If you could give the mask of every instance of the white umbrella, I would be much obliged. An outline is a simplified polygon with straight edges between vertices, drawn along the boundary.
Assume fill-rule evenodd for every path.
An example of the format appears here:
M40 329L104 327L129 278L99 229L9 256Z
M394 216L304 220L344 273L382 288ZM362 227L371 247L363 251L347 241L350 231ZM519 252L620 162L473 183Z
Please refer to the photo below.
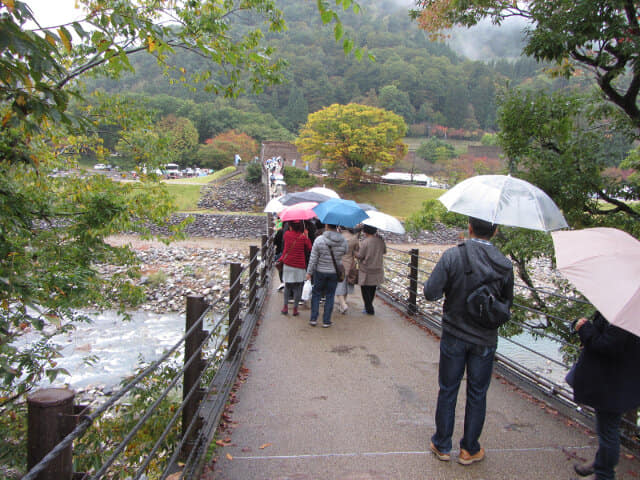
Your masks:
M638 314L640 310L640 241L623 231L612 228L591 228L581 230L552 232L558 270L596 307L609 322L640 337L640 318Z
M363 224L375 227L382 230L398 234L405 234L405 229L399 220L392 216L378 211L371 210L366 212L369 217L362 222Z
M496 224L546 231L550 231L568 227L565 219L557 206L547 194L533 184L517 178L505 175L480 175L464 180L438 198L448 210L474 217Z
M308 191L313 192L328 196L328 197L333 198L340 198L339 194L333 190L325 187L313 187L306 191Z
M267 213L276 213L276 214L282 211L285 207L285 205L283 205L279 200L283 197L278 197L276 198L272 198L266 205L263 211Z

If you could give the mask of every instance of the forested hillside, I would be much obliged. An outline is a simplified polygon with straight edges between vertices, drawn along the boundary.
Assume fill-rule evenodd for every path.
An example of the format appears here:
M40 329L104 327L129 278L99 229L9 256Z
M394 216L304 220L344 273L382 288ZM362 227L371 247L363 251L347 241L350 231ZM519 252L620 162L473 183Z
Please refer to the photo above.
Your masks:
M142 98L158 111L159 117L171 114L190 119L197 130L199 144L232 128L243 132L257 140L291 140L309 114L334 103L358 102L391 110L405 118L411 136L427 136L441 126L451 129L451 133L463 138L479 138L480 131L491 131L496 129L496 94L508 81L511 86L524 85L537 88L554 89L564 85L560 79L552 82L542 72L543 68L532 59L477 61L464 59L444 44L432 42L409 18L406 7L389 0L373 0L365 5L360 14L345 11L344 25L357 44L376 59L372 62L365 56L360 62L351 55L345 56L342 47L314 13L313 1L283 0L281 4L288 26L287 32L266 34L276 47L276 54L288 63L284 83L271 87L260 95L241 95L235 99L226 99L201 89L188 89L164 76L152 57L139 54L132 62L136 70L117 80L97 78L89 82L89 88L121 93ZM177 51L185 75L192 75L210 68L199 56ZM116 138L104 138L108 147L115 146Z

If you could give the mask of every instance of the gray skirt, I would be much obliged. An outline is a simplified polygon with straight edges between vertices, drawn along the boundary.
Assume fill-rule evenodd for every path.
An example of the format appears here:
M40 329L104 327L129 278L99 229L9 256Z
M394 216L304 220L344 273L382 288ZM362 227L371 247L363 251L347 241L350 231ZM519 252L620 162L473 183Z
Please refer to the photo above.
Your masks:
M283 283L301 283L305 281L306 275L306 270L304 269L289 266L285 264L283 266Z
M335 295L341 296L353 293L354 289L353 285L348 284L347 280L346 279L342 282L338 283L336 288Z

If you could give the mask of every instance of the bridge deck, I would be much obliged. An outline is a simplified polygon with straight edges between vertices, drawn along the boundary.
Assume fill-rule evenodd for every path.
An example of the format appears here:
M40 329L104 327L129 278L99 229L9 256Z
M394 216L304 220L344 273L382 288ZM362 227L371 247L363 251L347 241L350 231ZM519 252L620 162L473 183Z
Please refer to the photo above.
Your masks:
M231 418L234 425L222 438L230 437L231 444L218 448L215 468L202 477L208 480L272 480L341 479L345 480L414 479L566 479L575 477L572 467L573 461L591 459L595 452L596 440L594 435L540 404L499 377L494 377L489 391L487 417L481 442L487 452L486 461L465 467L455 462L456 449L450 463L439 462L428 450L429 439L434 429L434 413L437 391L438 339L411 322L376 298L376 316L362 315L362 302L358 290L349 298L350 312L345 316L334 311L334 325L328 329L308 326L309 310L302 310L299 317L280 315L282 294L273 290L265 307L261 325L245 360L248 376L239 389ZM617 470L619 479L638 478L639 464L623 455ZM464 381L459 395L454 438L454 450L461 435L465 394Z

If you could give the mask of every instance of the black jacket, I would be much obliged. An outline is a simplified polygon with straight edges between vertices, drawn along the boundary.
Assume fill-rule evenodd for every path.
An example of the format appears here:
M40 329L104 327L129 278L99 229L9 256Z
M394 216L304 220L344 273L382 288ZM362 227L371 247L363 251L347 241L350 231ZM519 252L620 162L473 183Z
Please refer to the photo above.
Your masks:
M591 322L585 323L578 332L582 344L584 348L576 365L573 389L574 389L574 401L605 411L622 413L640 406L640 337L626 331L609 323L598 311Z
M443 307L443 331L470 343L493 346L497 345L497 329L488 329L479 326L469 319L466 309L466 300L468 293L465 288L465 276L462 255L462 248L454 247L445 251L433 270L429 278L424 284L424 294L427 300L437 300L444 295L445 299ZM513 299L514 277L511 261L507 258L492 244L478 241L470 240L465 243L471 266L480 278L494 278L499 277L503 279L500 290L502 299L511 306Z

